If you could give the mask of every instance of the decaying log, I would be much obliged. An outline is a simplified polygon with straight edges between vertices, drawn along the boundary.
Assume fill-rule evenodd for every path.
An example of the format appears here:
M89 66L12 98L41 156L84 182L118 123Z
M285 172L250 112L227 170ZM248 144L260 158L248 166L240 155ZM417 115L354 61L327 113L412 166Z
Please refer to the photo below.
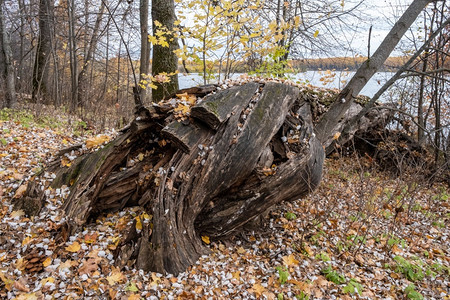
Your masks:
M309 100L297 87L273 82L251 83L208 94L191 108L189 117L172 114L172 108L163 103L140 111L134 121L113 140L98 150L78 157L69 168L64 168L59 171L53 185L70 185L70 195L64 204L68 225L72 233L89 220L103 213L119 210L127 206L142 205L152 216L152 224L147 224L139 234L133 229L122 241L118 248L118 263L134 261L139 268L161 272L177 273L194 264L200 255L208 251L202 241L201 236L219 239L233 235L244 229L247 224L260 216L276 203L297 199L311 192L320 183L325 150L314 134L314 121L318 115L316 110L320 105Z

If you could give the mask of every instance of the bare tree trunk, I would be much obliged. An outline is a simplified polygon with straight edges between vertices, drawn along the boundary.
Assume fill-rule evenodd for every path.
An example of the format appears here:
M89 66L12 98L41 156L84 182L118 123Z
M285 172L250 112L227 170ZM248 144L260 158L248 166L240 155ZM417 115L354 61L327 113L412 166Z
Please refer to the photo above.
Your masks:
M97 46L98 38L99 31L103 16L105 8L105 2L101 1L95 24L92 32L91 39L87 43L85 53L84 61L79 74L78 75L78 84L77 107L84 107L85 102L89 95L90 85L88 82L88 71L91 66L93 57L95 51ZM86 28L89 24L85 24Z
M316 127L315 130L320 141L327 147L332 143L333 137L336 133L337 124L350 107L354 99L370 79L378 70L382 66L402 37L418 16L431 0L414 0L401 17L395 24L373 55L364 62L359 68L348 84L344 88L337 97L335 101Z
M140 68L139 79L140 85L145 78L144 76L149 74L150 45L148 36L149 34L148 29L149 7L149 0L140 0L140 21L141 43ZM139 97L139 101L135 101L135 105L138 106L143 105L143 103L146 103L147 89L140 87L135 87L138 89Z
M77 50L75 32L75 25L76 21L75 16L75 0L67 0L67 4L68 8L67 12L68 14L68 38L69 50L70 62L71 84L71 100L70 107L72 111L75 111L77 106L78 92L78 75L77 77L78 69Z
M50 58L52 47L51 43L53 31L52 32L54 4L54 0L40 0L39 5L39 34L34 65L33 76L33 87L32 96L35 102L42 96L44 104L50 104L51 102L49 91L49 80Z
M4 105L9 108L14 108L17 104L16 94L15 89L15 77L14 68L12 62L12 53L10 43L10 39L5 27L3 11L3 0L0 0L0 35L1 39L0 50L0 64L2 68L1 72L2 76L5 86L5 98L6 100Z
M167 37L167 42L169 43L169 47L164 47L160 45L154 45L153 49L152 70L152 75L155 76L162 73L168 73L168 74L177 72L178 64L178 58L174 52L174 50L178 49L178 43L176 38L171 33ZM153 30L153 34L156 34L156 28L155 23L156 21L162 24L169 32L172 32L176 18L175 11L174 0L152 0L152 10ZM172 94L178 90L178 75L176 74L170 76L170 82L161 84L157 84L157 89L152 91L152 101L157 102L167 96Z

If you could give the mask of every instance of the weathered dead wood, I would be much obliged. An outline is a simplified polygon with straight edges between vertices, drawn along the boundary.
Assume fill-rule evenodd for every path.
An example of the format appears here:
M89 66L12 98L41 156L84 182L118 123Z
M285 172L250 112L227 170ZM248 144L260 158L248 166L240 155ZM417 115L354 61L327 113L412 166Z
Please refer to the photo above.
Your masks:
M172 141L176 147L188 153L192 151L200 138L208 134L208 130L206 127L199 123L176 121L174 121L169 124L162 130L162 134Z
M97 151L77 158L71 166L58 174L54 184L65 184L71 186L71 193L63 206L72 232L91 218L102 213L119 210L126 206L139 205L144 206L152 216L152 222L139 233L132 230L124 238L120 245L117 261L126 262L134 261L139 268L161 272L178 273L194 263L200 255L208 251L199 236L206 235L213 239L218 239L232 235L244 229L249 222L259 217L274 204L299 198L312 191L320 181L325 150L313 133L313 108L318 106L301 95L297 87L272 82L262 83L251 83L212 94L191 109L191 116L181 121L175 120L170 109L162 104L140 112L130 126L122 130L118 137Z
M176 96L176 94L181 94L185 93L197 96L198 97L202 97L211 93L217 90L217 85L215 84L208 84L210 85L197 86L178 90L175 94L169 95L171 96L167 98L169 99L172 98Z
M195 105L191 110L191 116L204 122L213 129L216 129L233 114L237 113L242 106L244 102L248 102L250 99L256 92L259 87L257 83L251 83L246 85L245 90L238 86L230 88L217 94L209 96L199 104Z

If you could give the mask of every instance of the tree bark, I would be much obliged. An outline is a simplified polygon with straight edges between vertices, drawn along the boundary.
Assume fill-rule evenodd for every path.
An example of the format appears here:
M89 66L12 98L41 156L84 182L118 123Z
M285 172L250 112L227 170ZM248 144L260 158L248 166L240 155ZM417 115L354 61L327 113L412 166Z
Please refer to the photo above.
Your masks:
M358 69L353 77L336 98L335 101L316 127L316 133L320 141L327 147L332 143L333 139L332 137L337 133L336 129L338 124L343 116L350 107L354 99L370 79L378 70L389 56L404 34L415 20L422 10L431 2L431 0L414 0L393 27L373 55L364 62Z
M150 52L149 33L148 28L149 6L149 0L140 0L140 24L141 42L141 46L139 78L139 83L142 84L142 81L148 77L144 76L149 74ZM140 106L146 102L147 92L146 88L139 87L139 101L134 104Z
M1 69L2 78L4 82L5 90L5 101L4 105L9 108L13 108L16 107L17 103L15 88L15 75L14 68L12 62L12 53L10 43L10 39L5 27L3 9L3 0L0 0L0 35L1 39L0 50L0 58L2 70Z
M42 96L44 104L50 104L51 101L48 89L49 89L49 80L50 56L52 49L52 44L51 46L53 32L52 29L53 22L54 0L40 0L39 5L39 34L33 72L33 85L32 96L33 100L37 102Z
M84 106L85 102L89 97L89 91L90 89L88 81L88 71L92 64L93 56L97 46L99 31L103 16L105 8L105 2L101 1L97 17L92 33L90 40L86 43L86 47L84 60L77 80L78 85L77 92L77 106L80 107ZM86 36L87 39L87 33Z
M178 43L173 34L174 23L176 20L174 0L152 0L152 9L153 33L155 36L158 29L154 22L158 22L167 29L167 34L166 36L169 46L165 47L160 45L153 45L152 68L152 75L156 76L163 73L171 74L177 72L178 64L178 58L174 52L174 50L178 49ZM152 91L152 98L153 102L157 102L178 90L178 74L170 75L170 82L164 83L156 83L157 89Z

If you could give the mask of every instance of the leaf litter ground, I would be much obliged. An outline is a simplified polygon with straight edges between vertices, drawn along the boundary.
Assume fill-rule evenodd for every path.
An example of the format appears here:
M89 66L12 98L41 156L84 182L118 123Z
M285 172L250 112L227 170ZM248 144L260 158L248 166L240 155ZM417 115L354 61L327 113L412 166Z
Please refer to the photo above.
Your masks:
M250 230L231 240L211 244L206 236L201 239L212 249L210 255L201 257L197 264L177 276L148 273L128 267L120 270L114 266L114 253L123 233L136 220L137 231L142 227L141 222L151 222L151 217L138 207L102 216L65 242L57 239L57 233L64 221L64 216L60 208L68 193L68 188L46 189L45 206L37 217L28 218L22 211L13 210L13 201L24 193L27 181L40 171L59 149L82 142L88 148L97 147L114 136L115 132L110 131L97 136L76 137L70 130L59 130L11 121L0 121L0 294L0 298L17 299L273 299L449 299L450 256L449 237L449 186L422 187L407 177L396 179L372 169L370 159L349 158L327 159L323 181L316 192L304 199L281 204L271 211L266 226L254 231ZM78 153L68 153L60 162L66 166ZM42 178L44 185L54 179L54 174L46 173Z

